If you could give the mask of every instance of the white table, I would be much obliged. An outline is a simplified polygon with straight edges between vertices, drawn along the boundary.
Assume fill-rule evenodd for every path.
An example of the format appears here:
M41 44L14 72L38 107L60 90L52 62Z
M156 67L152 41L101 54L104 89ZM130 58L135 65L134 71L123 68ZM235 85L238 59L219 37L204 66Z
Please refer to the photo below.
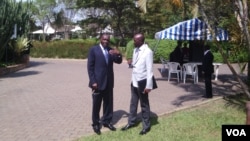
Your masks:
M223 64L221 63L213 63L213 64L215 67L215 79L217 82L218 78L219 70L219 66Z
M219 80L218 79L219 70L219 66L223 64L224 63L215 63L217 62L213 63L213 65L215 68L215 81ZM191 63L198 65L202 65L202 62L188 62Z

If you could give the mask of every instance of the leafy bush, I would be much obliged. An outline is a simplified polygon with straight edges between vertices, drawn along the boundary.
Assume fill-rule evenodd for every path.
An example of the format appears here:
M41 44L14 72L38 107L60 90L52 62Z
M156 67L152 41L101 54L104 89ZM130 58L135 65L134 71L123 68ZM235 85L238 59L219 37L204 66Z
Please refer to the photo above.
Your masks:
M220 63L224 62L223 59L223 58L219 52L213 52L214 58L214 62L222 62Z
M65 40L49 42L42 42L36 41L32 42L33 46L34 46L30 53L31 56L34 57L39 57L58 58L68 58L83 59L87 58L88 51L90 47L94 45L96 42L96 40L94 39L90 39L86 40Z
M9 44L9 45L19 56L26 52L30 49L31 45L31 41L29 39L22 36L20 37L19 37L16 39L11 39L10 43Z
M173 51L177 44L177 41L169 40L160 40L150 39L146 39L145 41L154 52L154 62L159 63L160 61L160 57L163 57L168 60L169 58L169 54ZM125 52L126 59L131 59L133 54L134 45L132 40L130 41L129 41L126 47L126 54Z
M34 41L32 43L34 46L31 51L30 55L33 57L38 57L59 58L65 58L86 59L87 57L88 51L90 47L98 43L99 43L99 39L93 38L89 39L85 39L65 40L46 42ZM177 41L173 40L164 40L146 39L146 41L145 41L154 52L154 63L160 63L160 57L167 59L165 60L169 60L169 54L173 51L177 44ZM247 60L247 53L246 51L242 51L237 53L233 53L238 55L232 55L232 53L227 49L228 43L223 45L223 50L228 57L230 62L234 63L243 61L243 62ZM125 47L119 46L119 50L120 50L126 59L128 59L132 58L133 51L134 47L133 40L130 39ZM211 50L214 56L214 62L224 62L222 57L220 53L219 52L218 48L211 43ZM112 38L111 41L111 46L116 48L117 44L117 40Z
M1 12L0 21L0 47L0 61L4 60L5 64L6 63L13 60L8 60L8 56L10 56L7 51L10 50L8 44L9 43L11 39L13 34L15 33L13 31L15 28L16 32L16 37L19 37L26 34L28 32L29 24L28 24L30 20L29 20L32 15L30 11L31 4L31 0L27 0L27 2L25 6L22 2L6 0L1 0L0 3L0 14Z

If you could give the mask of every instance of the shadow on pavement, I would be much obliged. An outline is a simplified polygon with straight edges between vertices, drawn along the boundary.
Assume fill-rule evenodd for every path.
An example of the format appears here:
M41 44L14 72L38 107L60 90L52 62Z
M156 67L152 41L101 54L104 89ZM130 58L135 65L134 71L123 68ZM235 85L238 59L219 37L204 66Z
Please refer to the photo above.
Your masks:
M40 73L37 71L28 71L22 70L24 71L18 71L14 73L10 74L5 75L7 76L1 77L4 78L17 77L24 77L30 75L36 75Z
M35 67L46 64L48 63L41 61L40 62L36 61L31 61L30 60L29 67Z
M197 100L201 99L202 97L205 93L205 85L204 80L202 75L200 76L199 77L199 82L196 84L193 83L193 78L189 77L187 77L185 85L182 81L184 81L183 80L178 83L176 77L176 76L171 77L171 79L168 83L171 85L177 86L178 87L184 89L184 91L188 93L187 95L183 95L178 97L173 102L172 100L172 104L178 107L185 105L182 103L190 101ZM213 93L214 97L219 96L225 97L228 96L238 94L243 92L241 87L239 83L236 81L235 77L231 74L220 74L217 81L214 80L214 76L212 81L213 89ZM161 77L160 78L156 78L157 81L169 81L167 80L168 76L168 70L166 69L162 71L162 74L160 68L157 69L161 75ZM241 78L244 79L246 78Z

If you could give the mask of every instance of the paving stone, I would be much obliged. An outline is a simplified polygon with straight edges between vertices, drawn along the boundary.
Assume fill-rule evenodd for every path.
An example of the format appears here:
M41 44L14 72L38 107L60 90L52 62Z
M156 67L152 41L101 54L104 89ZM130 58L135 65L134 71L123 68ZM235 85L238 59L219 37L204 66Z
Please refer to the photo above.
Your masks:
M91 105L92 107L91 91L88 87L87 60L63 59L50 59L30 58L29 67L12 73L0 76L0 84L1 88L0 95L0 139L4 141L68 141L72 141L80 137L93 134L91 123ZM204 83L201 78L198 84L193 84L193 80L187 80L185 85L181 82L177 83L175 79L168 82L167 78L163 78L160 73L161 64L154 64L154 72L158 85L158 89L152 91L149 95L152 115L161 115L198 104L208 101L201 97L204 92ZM126 60L121 65L114 64L115 77L114 100L114 115L113 122L115 127L119 128L127 123L127 115L129 110L131 69L129 69ZM230 71L226 65L220 66L218 81L213 81L215 99L236 92L230 88L238 84L233 78ZM102 131L107 131L107 128L102 128Z

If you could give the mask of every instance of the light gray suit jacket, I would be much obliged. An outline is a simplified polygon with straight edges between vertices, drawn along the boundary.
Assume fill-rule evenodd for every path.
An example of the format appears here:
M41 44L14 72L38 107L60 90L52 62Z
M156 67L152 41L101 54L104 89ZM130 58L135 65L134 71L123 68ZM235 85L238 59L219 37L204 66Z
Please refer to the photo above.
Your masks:
M133 54L133 58L132 65L133 63L132 78L132 83L134 87L138 87L138 81L145 79L147 79L146 88L148 89L152 89L153 85L152 76L153 78L153 53L151 49L149 48L147 44L143 44L140 48L139 46L139 54L136 58L136 47L134 50Z

